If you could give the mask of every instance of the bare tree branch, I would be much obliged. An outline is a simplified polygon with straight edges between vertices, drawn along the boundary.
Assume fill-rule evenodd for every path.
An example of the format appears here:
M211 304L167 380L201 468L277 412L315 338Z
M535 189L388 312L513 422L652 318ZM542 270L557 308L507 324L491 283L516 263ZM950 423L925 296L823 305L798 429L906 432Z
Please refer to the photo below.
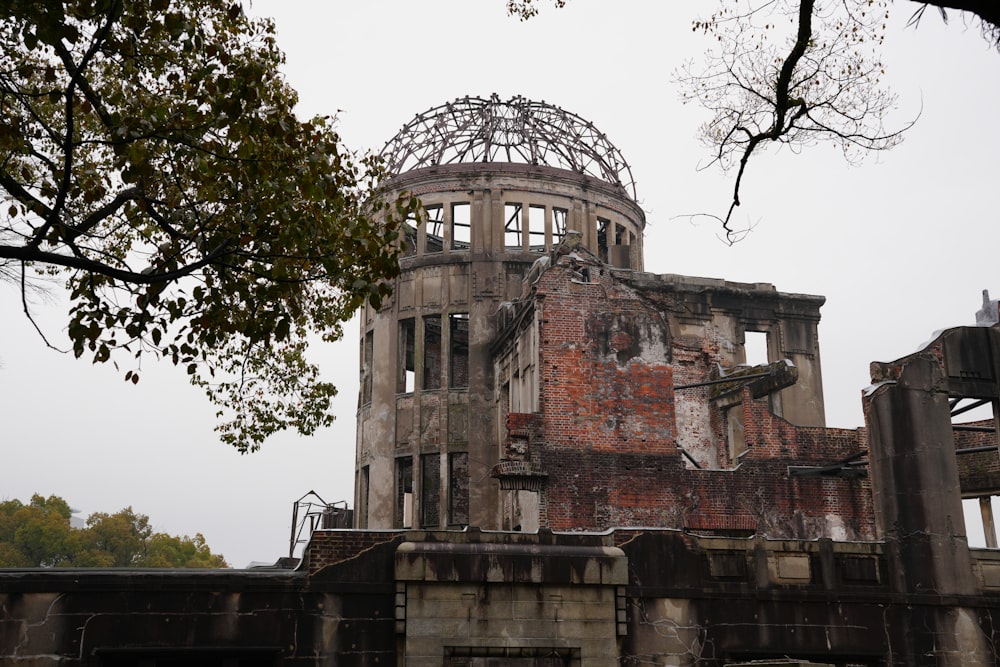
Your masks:
M733 226L734 211L742 204L742 189L751 157L760 153L768 144L776 143L798 149L822 139L839 143L849 160L859 159L867 151L887 149L896 144L912 122L896 130L885 130L882 120L895 105L895 97L879 85L883 67L869 48L880 44L885 26L885 1L869 3L865 0L771 0L759 5L744 1L738 10L727 4L710 18L694 25L717 39L719 47L708 54L705 68L696 70L692 63L683 68L677 77L684 89L684 99L704 105L715 116L701 128L704 142L713 148L713 162L725 169L736 167L731 200L725 215L716 216L730 245L745 236L748 230Z

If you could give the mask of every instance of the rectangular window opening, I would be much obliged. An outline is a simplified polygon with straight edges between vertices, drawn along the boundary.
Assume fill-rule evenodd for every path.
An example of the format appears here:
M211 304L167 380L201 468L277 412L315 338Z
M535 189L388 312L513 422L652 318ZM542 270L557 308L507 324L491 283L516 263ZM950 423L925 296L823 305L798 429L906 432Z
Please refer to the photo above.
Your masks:
M448 454L449 495L448 504L448 523L452 526L466 526L469 521L469 464L468 453L461 452Z
M368 510L369 498L370 466L363 466L360 471L359 488L356 524L357 528L363 529L368 527Z
M568 210L560 208L552 208L552 225L553 243L557 244L566 234L568 222Z
M362 352L362 404L369 404L372 400L373 357L373 331L368 331L365 335Z
M403 256L412 256L417 254L417 244L420 222L415 216L409 215L404 222L402 229L402 236L401 240Z
M988 495L979 497L963 498L962 503L968 543L969 547L998 549L995 522L995 518L1000 510L1000 496L993 496Z
M441 319L440 314L423 317L424 325L423 366L422 390L436 390L441 388L442 366L442 342Z
M414 391L415 381L414 349L415 345L415 324L413 318L408 318L399 321L398 359L397 393L410 393Z
M471 246L471 203L454 203L452 206L452 225L451 248L454 250L469 250Z
M522 204L505 204L504 209L504 218L505 222L504 231L504 244L508 249L522 249Z
M440 252L443 250L444 236L444 207L440 205L425 206L427 224L426 225L426 244L425 253Z
M413 468L412 457L403 457L396 460L396 511L395 524L397 528L412 528L413 500Z
M436 528L439 524L440 516L441 457L439 453L421 455L421 504L420 511L422 527Z
M974 422L985 422L994 419L994 412L993 401L989 399L973 399L963 397L952 399L951 412L953 424L968 424Z
M752 366L761 365L765 365L769 363L768 348L768 333L759 331L745 331L744 336L744 355L745 363Z
M469 317L467 313L453 313L449 315L450 337L450 357L449 388L464 388L469 386Z
M602 262L608 263L608 236L611 223L609 219L597 218L597 224L598 256Z
M500 445L499 455L504 457L504 444L507 432L506 429L507 420L510 412L511 400L511 386L509 380L501 385L500 391L496 401L498 410L497 420L498 436L497 441Z
M624 226L617 224L614 225L615 231L615 245L626 245L625 241L627 237L626 229Z
M546 211L544 206L530 205L528 208L528 223L529 247L532 252L545 252L545 221Z

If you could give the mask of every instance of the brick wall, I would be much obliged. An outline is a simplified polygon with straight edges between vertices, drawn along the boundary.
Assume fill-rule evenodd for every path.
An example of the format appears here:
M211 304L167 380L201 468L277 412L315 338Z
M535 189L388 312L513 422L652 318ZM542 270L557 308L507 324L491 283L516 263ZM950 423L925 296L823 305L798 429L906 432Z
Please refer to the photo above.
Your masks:
M671 340L666 316L634 290L596 266L580 271L587 258L569 257L541 277L536 286L536 307L540 323L540 411L533 431L532 458L549 477L542 496L542 524L556 530L601 530L621 526L653 526L688 529L714 534L754 533L783 538L875 539L876 531L869 481L832 476L791 476L788 466L827 466L865 450L864 431L796 426L770 412L767 397L755 401L745 389L742 409L747 450L734 461L728 454L726 418L703 390L685 391L680 434L673 386L706 380L711 369L725 359L711 327L703 340ZM679 440L694 451L695 468L678 450ZM527 417L518 414L508 426L525 429Z
M404 532L387 530L373 531L342 529L318 530L313 532L303 554L302 568L311 574L325 567L352 559L378 545L402 539Z

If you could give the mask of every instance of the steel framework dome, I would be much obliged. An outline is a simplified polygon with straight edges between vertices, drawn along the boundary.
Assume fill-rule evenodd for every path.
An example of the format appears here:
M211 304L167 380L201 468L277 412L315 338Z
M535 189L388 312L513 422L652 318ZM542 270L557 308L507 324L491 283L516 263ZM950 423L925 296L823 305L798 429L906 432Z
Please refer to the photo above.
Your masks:
M536 102L517 96L503 102L495 93L489 98L465 97L430 109L409 121L381 151L391 177L414 169L454 163L508 162L555 167L590 176L621 187L635 201L636 191L630 167L618 149L590 122L577 115L545 102Z

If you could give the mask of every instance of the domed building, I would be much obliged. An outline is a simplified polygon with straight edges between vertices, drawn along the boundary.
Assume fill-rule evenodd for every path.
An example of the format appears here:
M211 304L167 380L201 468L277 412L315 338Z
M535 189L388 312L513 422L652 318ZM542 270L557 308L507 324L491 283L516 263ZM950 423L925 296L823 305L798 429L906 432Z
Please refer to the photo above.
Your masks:
M386 146L386 195L419 194L426 214L408 222L393 298L363 313L354 528L316 528L299 558L280 559L274 567L243 570L0 570L0 663L96 667L393 665L466 667L781 666L995 665L1000 652L1000 559L990 500L1000 489L997 431L1000 411L1000 303L986 295L975 326L941 330L917 353L870 367L872 384L863 392L864 428L825 427L818 341L821 297L779 292L770 284L642 272L642 217L628 165L606 138L584 119L544 103L467 97L420 114ZM969 548L962 502L979 498L987 548ZM967 410L989 406L990 417L966 421Z
M643 217L629 165L605 135L583 118L554 106L517 97L504 101L495 97L459 99L415 116L382 150L390 175L382 185L387 198L409 193L420 197L426 213L404 225L404 247L393 295L380 309L366 307L362 314L361 377L357 439L355 528L451 528L599 530L630 524L752 533L761 523L747 513L705 503L686 509L663 488L684 489L692 469L733 469L746 458L742 389L751 382L755 398L766 395L773 413L799 425L824 425L817 327L822 297L779 293L772 285L643 273ZM745 370L747 341L757 335L764 351L757 374ZM871 519L865 514L844 535L871 535ZM645 400L637 399L630 387L653 381L655 386ZM655 511L640 507L640 495L664 506ZM589 468L569 479L564 475L586 459ZM816 507L806 523L818 523L825 509ZM731 372L751 379L723 380ZM777 523L795 523L790 513ZM725 381L728 392L712 391Z
M488 476L497 459L503 426L496 417L491 346L500 305L521 297L523 278L536 261L549 255L573 231L583 246L613 266L641 271L644 213L637 202L631 170L619 151L589 121L555 106L518 97L503 101L495 95L489 98L467 97L431 109L408 122L383 150L390 178L382 184L388 198L407 191L421 198L427 216L408 221L401 270L392 297L380 311L367 306L362 315L362 386L358 419L356 525L370 528L498 526L497 493Z

